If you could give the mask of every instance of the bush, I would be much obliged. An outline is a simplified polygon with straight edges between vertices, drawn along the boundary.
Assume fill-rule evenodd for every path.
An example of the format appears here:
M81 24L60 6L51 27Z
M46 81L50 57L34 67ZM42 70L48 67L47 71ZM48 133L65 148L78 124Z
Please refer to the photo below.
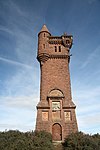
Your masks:
M52 138L51 134L44 131L39 131L41 132L35 131L33 135L33 141L34 145L37 149L38 150L53 150Z
M7 132L0 132L0 150L53 150L53 147L51 134L44 131L36 132L27 132L25 133L17 131L9 131Z
M100 135L98 134L92 136L87 134L85 134L81 132L76 132L78 133L73 133L67 137L66 137L64 142L63 144L64 150L100 150Z

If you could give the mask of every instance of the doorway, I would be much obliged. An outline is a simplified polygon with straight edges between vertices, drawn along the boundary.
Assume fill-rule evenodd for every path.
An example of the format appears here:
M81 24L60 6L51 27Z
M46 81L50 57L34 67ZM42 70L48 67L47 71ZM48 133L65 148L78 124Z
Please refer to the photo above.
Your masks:
M56 123L52 126L52 139L55 141L61 141L62 139L62 128L60 124Z

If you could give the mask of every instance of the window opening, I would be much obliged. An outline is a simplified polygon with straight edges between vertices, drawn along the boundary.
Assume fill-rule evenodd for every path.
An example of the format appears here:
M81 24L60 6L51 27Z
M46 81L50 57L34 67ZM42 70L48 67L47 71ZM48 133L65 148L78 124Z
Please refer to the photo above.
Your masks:
M45 48L45 44L43 44L43 48Z
M66 40L66 44L69 44L69 40Z
M59 52L61 52L61 46L59 46Z
M57 52L57 46L55 46L55 52Z

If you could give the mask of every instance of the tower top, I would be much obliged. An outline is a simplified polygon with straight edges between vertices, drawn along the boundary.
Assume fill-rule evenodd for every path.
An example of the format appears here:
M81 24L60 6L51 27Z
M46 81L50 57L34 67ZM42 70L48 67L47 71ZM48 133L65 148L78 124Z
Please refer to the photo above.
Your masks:
M49 31L46 26L45 24L44 24L40 32L44 31L49 32Z
M50 33L48 29L45 24L44 24L42 28L39 33L44 32L48 32L50 35Z

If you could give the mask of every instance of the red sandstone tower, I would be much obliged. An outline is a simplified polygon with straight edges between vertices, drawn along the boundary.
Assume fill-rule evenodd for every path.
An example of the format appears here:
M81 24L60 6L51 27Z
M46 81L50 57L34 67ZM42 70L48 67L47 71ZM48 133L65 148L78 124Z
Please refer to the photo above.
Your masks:
M70 49L72 46L73 40L72 35L69 35L65 34L61 36L52 36L45 25L44 25L38 35L38 53L37 58L40 63L41 74L40 93L40 101L37 106L37 115L36 126L36 130L40 131L41 130L45 130L51 133L52 135L52 139L55 141L63 141L66 136L73 132L77 132L78 130L76 117L75 113L75 109L76 107L72 100L71 93L70 76L69 69L70 53Z

